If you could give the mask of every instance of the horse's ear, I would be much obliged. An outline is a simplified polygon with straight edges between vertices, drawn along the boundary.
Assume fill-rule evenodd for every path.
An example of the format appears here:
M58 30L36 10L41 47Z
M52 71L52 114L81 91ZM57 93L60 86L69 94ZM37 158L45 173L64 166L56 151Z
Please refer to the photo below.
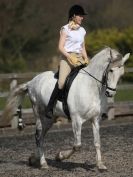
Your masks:
M126 62L130 55L130 53L129 53L125 54L125 55L122 59L122 64L123 66L125 62Z

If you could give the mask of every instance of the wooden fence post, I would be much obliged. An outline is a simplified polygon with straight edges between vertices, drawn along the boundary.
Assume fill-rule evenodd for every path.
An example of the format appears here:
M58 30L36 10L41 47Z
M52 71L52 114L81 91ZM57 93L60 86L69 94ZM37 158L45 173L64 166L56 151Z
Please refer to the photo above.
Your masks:
M11 127L15 129L16 128L18 127L18 116L16 115L15 114L11 122ZM14 78L10 84L10 92L12 92L17 86L17 80L15 79ZM17 109L17 108L16 107L16 109Z

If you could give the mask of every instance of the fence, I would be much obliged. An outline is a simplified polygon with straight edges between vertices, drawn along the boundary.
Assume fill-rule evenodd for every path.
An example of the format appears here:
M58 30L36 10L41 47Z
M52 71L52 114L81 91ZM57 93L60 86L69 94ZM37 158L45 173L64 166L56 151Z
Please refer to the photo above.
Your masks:
M108 119L112 119L116 116L122 116L129 115L133 115L133 101L129 102L124 102L114 103L114 99L109 98L108 101ZM34 77L40 73L23 73L15 74L17 73L12 73L10 74L0 74L0 83L4 82L8 82L10 86L10 90L14 88L17 84L18 82L22 83L21 82L27 81L33 78ZM23 109L23 112L24 120L28 125L33 124L35 123L33 117L33 113L31 108L29 109ZM118 89L133 89L133 84L126 84L122 85L120 85L119 84ZM8 126L12 125L11 126L12 128L16 128L17 126L18 118L16 117L15 116L11 122L11 124L7 125ZM8 92L0 92L0 98L6 98L8 96ZM125 72L133 72L133 68L126 68ZM2 113L2 111L1 110L0 113L0 117Z

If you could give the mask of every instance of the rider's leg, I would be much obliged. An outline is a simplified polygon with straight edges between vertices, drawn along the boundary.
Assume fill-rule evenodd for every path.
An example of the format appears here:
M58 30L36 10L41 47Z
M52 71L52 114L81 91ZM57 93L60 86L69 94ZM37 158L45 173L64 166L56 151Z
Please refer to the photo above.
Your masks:
M46 117L52 119L53 117L53 109L56 104L60 90L58 87L58 81L55 85L55 87L52 93L48 104L46 108L46 112L45 113Z
M72 69L72 65L66 60L68 59L62 59L60 62L59 77L58 83L59 89L63 89L65 82L65 81L67 77L70 73Z
M55 87L50 98L48 105L46 109L46 117L49 118L53 118L53 109L56 104L59 94L61 91L61 90L64 86L65 81L67 76L68 76L71 71L71 65L64 59L62 59L60 63L59 75L59 79L55 86Z

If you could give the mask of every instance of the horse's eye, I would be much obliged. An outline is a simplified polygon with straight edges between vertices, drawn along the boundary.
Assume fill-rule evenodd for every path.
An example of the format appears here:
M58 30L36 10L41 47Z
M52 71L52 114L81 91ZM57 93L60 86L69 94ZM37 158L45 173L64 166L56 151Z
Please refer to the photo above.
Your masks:
M113 72L112 68L111 70L110 68L110 72Z

